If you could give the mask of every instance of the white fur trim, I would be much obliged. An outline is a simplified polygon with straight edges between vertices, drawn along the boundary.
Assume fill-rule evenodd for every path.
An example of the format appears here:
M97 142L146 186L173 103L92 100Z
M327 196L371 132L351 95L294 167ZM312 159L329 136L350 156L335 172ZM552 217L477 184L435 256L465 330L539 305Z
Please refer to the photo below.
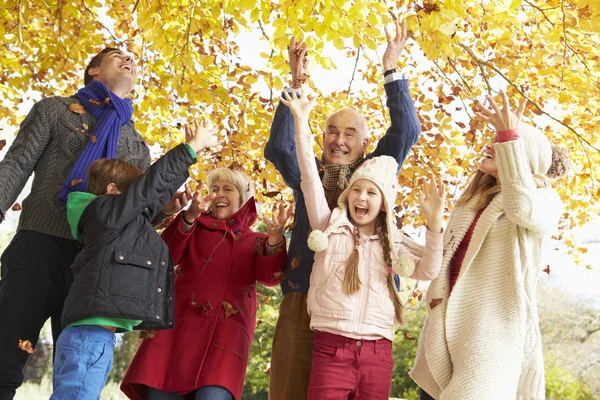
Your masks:
M308 238L308 245L311 250L318 252L325 250L328 246L328 235L322 231L318 230L313 230L310 234Z
M394 259L393 264L393 271L397 274L402 277L410 277L414 272L416 267L414 261L411 256L407 254L403 254L398 258Z

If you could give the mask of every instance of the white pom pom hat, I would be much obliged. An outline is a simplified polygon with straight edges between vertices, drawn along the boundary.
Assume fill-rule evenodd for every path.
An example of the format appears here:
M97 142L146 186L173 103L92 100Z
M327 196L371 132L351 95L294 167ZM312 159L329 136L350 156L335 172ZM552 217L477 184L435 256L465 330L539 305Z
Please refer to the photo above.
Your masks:
M395 159L389 156L379 156L367 160L354 172L347 186L338 199L338 206L342 211L335 220L331 221L329 225L325 231L315 230L310 233L308 240L308 245L313 251L317 252L325 250L328 246L328 235L339 226L347 214L347 204L349 192L353 184L360 179L365 179L374 183L382 191L388 238L391 244L395 243L393 238L397 238L399 234L394 221L394 210L398 187L397 175L398 165ZM395 273L403 277L407 277L413 274L415 267L414 261L409 257L402 257L398 258L396 252L392 250L391 258L393 263L392 268Z

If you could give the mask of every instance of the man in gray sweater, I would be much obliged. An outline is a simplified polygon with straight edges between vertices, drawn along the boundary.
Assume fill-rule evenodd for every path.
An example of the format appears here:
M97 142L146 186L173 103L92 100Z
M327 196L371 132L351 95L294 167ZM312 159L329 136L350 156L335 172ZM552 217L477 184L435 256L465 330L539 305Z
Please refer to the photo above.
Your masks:
M63 304L73 280L73 274L70 268L75 256L83 247L72 238L67 220L65 205L59 198L64 198L72 190L82 190L86 185L85 171L90 163L101 157L123 159L144 170L151 164L150 152L131 120L132 104L128 96L133 89L137 78L137 69L131 56L116 49L107 48L94 57L85 71L85 86L73 97L48 97L35 104L21 125L15 140L0 163L0 223L4 218L4 214L13 204L33 172L34 176L31 192L23 202L17 232L10 244L1 257L0 306L0 400L12 399L23 380L22 370L29 354L19 348L19 340L29 340L35 347L41 329L47 319L52 317L52 333L55 341L61 331L61 316Z

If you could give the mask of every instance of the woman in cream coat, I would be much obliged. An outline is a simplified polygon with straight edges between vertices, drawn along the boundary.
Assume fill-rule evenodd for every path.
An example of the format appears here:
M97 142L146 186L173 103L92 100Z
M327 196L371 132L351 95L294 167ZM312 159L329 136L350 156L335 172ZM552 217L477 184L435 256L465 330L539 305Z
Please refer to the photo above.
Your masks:
M475 173L451 214L444 238L444 253L441 272L431 285L427 293L428 314L421 336L415 365L410 375L422 389L421 399L454 400L482 400L543 399L545 395L543 358L537 311L536 284L544 267L543 258L546 245L557 228L563 207L558 195L550 186L549 177L563 176L568 168L568 157L564 149L553 147L541 132L525 124L519 124L525 105L524 101L515 114L511 111L506 93L502 92L503 108L499 108L489 95L492 110L479 105L478 117L492 124L497 132L495 143L487 146L479 171Z

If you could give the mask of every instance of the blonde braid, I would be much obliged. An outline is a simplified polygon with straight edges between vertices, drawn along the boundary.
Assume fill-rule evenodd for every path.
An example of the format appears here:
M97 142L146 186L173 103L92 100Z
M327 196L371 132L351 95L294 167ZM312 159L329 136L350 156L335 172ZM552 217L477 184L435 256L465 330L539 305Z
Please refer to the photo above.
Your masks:
M352 221L355 233L354 238L354 248L350 256L346 262L344 279L343 284L343 288L344 292L348 295L352 295L358 292L361 286L360 278L358 272L358 268L360 259L358 250L360 238L360 234L356 225Z
M392 267L392 248L389 240L386 220L384 211L380 215L380 224L381 228L379 232L379 237L386 266L388 269ZM388 272L387 277L388 291L394 306L396 321L401 324L404 324L403 315L403 310L404 308L395 293L396 290L393 279L393 274Z

